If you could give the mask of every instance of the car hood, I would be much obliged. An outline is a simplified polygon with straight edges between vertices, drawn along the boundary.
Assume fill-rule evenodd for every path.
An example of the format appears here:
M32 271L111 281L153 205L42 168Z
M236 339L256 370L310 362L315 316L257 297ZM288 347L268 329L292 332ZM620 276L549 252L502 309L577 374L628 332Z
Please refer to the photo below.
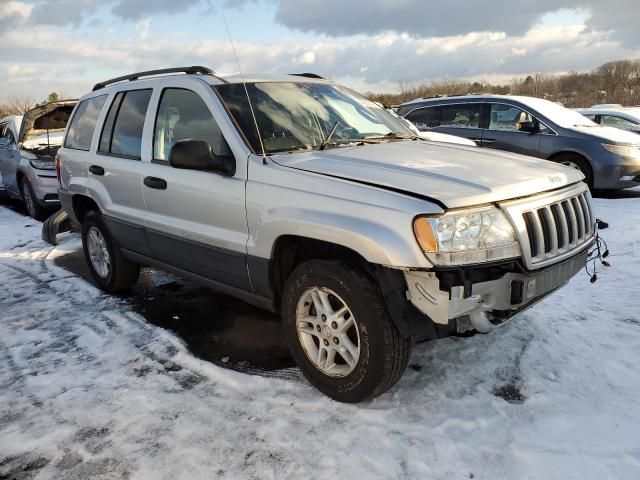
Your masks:
M342 178L430 198L450 208L462 207L500 201L525 196L559 188L583 180L583 175L577 170L550 162L506 152L454 145L441 144L417 140L334 148L325 150L272 156L273 161L280 165L305 171Z
M640 141L637 134L624 130L606 126L595 126L593 127L575 126L570 128L572 130L581 133L600 138L605 142L616 144L635 145L640 146Z
M462 137L430 131L426 131L424 132L419 132L419 137L425 140L439 142L450 143L462 145L473 146L477 146L477 144L472 140Z

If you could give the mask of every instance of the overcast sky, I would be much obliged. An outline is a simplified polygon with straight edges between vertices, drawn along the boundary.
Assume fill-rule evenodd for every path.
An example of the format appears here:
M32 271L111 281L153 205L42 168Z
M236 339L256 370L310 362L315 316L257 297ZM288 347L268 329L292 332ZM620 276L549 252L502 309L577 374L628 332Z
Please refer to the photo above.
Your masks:
M508 82L511 78L537 72L550 73L590 69L610 60L640 57L640 5L637 0L539 0L535 1L471 0L424 1L415 0L0 0L0 102L14 95L41 99L54 90L72 98L83 95L95 82L139 70L195 64L208 66L224 74L238 71L222 17L220 4L228 21L243 72L316 72L362 91L395 91L400 82L421 83L436 79L453 78Z

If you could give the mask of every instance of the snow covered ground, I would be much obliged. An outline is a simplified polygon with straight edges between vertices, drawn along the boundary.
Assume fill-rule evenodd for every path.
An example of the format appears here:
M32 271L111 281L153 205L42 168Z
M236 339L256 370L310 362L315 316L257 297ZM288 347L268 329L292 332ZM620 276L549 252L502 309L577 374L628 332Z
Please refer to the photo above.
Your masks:
M640 232L640 198L595 201L597 215L612 224L603 234L610 245L612 269L600 272L599 281L593 285L580 273L568 286L501 329L489 335L444 340L416 346L407 374L391 392L365 405L341 405L321 395L290 369L274 375L250 375L220 368L193 356L176 335L145 322L123 299L104 295L86 281L55 265L51 259L80 247L77 236L66 234L60 247L53 248L40 241L40 224L0 205L0 478L75 479L129 478L134 479L297 478L544 479L640 479Z

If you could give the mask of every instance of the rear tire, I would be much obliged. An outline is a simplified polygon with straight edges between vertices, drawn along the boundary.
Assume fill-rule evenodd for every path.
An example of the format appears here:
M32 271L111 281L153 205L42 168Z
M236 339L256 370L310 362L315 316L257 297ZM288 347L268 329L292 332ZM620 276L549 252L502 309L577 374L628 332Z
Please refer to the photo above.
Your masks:
M380 293L375 283L362 271L344 262L321 260L310 260L300 265L291 273L284 286L282 309L284 333L293 356L304 375L316 388L335 400L350 403L362 402L377 397L395 385L405 371L411 353L411 340L402 337L388 316Z
M593 170L588 160L578 154L570 153L566 153L553 158L553 161L578 170L585 176L584 180L592 191L594 187Z
M86 262L97 285L103 290L110 293L116 293L124 291L132 287L138 281L140 266L124 257L119 246L107 228L99 212L91 211L85 215L82 224L82 241Z
M21 190L23 199L29 216L39 221L43 221L48 215L47 209L40 205L29 180L26 176L21 179Z

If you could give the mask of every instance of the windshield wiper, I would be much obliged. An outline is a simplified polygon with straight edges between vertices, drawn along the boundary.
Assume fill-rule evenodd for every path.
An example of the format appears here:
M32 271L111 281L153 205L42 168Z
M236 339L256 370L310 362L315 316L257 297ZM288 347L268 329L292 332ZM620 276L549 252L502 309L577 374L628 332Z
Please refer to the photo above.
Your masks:
M338 122L337 120L329 133L322 142L319 147L318 150L324 150L328 145L338 126Z
M404 140L414 140L420 138L416 135L411 135L405 134L398 132L390 132L384 135L366 137L366 139L383 139Z

